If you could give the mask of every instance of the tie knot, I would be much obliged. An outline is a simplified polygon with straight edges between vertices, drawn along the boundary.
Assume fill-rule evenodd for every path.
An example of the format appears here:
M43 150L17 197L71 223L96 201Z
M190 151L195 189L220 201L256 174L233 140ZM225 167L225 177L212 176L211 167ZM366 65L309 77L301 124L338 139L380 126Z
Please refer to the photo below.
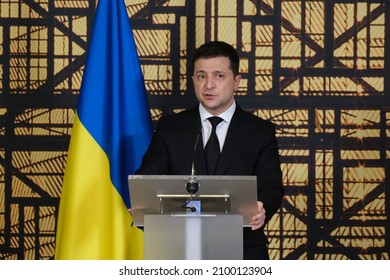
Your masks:
M209 117L208 120L209 120L211 124L213 129L215 129L219 123L223 121L224 120L220 117L216 116L212 117Z

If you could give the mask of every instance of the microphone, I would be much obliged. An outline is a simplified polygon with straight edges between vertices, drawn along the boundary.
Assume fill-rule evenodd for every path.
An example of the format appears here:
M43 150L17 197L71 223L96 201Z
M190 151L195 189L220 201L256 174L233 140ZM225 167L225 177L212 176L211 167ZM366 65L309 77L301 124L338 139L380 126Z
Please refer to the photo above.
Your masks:
M199 188L199 184L196 179L195 174L196 176L195 165L195 157L197 146L198 146L199 138L201 134L201 130L202 126L200 125L199 129L198 129L194 146L193 150L192 157L191 174L189 180L186 184L186 186L187 192L191 194L191 195L195 194L198 190Z

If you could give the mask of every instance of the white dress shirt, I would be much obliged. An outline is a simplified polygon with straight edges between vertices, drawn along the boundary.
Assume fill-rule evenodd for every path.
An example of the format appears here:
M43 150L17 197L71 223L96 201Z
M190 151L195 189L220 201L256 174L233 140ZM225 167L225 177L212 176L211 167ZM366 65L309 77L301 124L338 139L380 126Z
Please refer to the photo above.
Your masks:
M219 115L217 116L222 118L224 120L220 123L219 123L216 129L216 133L219 141L221 152L223 148L223 147L231 120L236 108L236 105L235 100L232 105L226 111ZM203 106L203 105L199 103L199 111L201 119L202 129L202 133L204 148L210 136L212 128L211 124L208 118L214 116L207 112L206 110Z

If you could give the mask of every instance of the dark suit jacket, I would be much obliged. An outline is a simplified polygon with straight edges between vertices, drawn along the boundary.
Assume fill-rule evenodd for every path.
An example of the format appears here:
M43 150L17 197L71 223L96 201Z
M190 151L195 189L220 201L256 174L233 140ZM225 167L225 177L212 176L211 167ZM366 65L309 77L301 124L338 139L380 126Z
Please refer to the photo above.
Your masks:
M258 200L263 202L268 221L279 208L283 197L282 174L280 167L278 144L275 135L275 127L273 123L266 121L243 110L237 105L236 110L232 118L216 170L216 175L257 175ZM193 157L196 175L207 175L205 159L203 148L202 137L199 138L195 156L194 152L195 141L201 130L201 123L198 106L191 109L172 115L161 117L158 123L151 143L143 158L141 166L136 173L147 175L190 175ZM262 229L253 231L249 228L244 228L244 246L267 245L267 240Z

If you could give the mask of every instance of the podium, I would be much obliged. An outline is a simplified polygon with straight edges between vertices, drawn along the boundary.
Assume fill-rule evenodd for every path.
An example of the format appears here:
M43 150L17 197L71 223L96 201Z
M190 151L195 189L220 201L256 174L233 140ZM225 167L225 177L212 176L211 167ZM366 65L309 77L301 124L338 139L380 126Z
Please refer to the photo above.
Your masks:
M144 253L145 259L159 260L170 259L243 259L243 227L250 227L251 218L257 211L257 193L256 176L210 176L206 175L196 176L174 175L129 175L128 180L132 208L133 224L144 228ZM192 195L187 192L186 185L189 181L196 182L199 186L199 190Z

